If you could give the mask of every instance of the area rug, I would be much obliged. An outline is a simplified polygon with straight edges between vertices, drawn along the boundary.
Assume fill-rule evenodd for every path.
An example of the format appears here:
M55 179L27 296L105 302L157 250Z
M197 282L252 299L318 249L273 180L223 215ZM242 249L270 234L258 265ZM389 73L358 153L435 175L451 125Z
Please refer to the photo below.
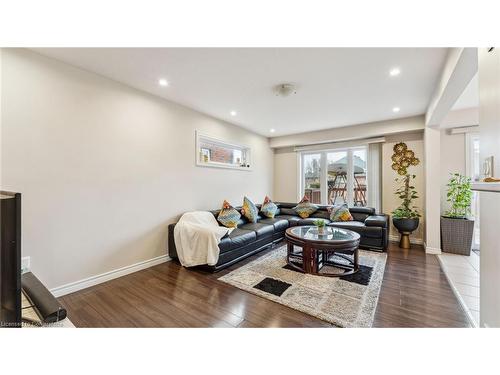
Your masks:
M217 279L249 292L321 319L339 327L371 327L383 278L386 260L386 254L360 250L359 256L360 270L355 274L347 276L331 277L308 275L292 269L286 262L286 245L275 250Z

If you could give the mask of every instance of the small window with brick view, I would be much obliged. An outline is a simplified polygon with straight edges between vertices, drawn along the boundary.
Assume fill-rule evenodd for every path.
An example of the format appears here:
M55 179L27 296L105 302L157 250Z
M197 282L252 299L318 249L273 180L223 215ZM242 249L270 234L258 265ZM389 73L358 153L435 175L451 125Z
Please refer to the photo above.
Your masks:
M206 135L196 132L196 162L197 166L214 167L235 169L246 170L250 170L250 149L245 146L232 143Z

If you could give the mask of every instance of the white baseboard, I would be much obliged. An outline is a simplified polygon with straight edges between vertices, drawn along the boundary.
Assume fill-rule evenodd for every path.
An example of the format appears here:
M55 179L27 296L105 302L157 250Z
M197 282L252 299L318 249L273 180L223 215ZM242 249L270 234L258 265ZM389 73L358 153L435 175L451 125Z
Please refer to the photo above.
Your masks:
M414 238L410 237L410 242L411 244L415 244L422 245L423 244L423 240L419 238ZM389 235L389 240L391 241L398 242L400 241L400 237L401 236L392 234L393 235Z
M171 259L166 255L162 255L148 260L143 261L127 266L87 278L57 287L50 290L55 297L59 297L68 294L120 277L166 262Z
M441 249L439 248L435 248L424 245L425 247L425 252L428 254L432 254L437 255L441 254Z

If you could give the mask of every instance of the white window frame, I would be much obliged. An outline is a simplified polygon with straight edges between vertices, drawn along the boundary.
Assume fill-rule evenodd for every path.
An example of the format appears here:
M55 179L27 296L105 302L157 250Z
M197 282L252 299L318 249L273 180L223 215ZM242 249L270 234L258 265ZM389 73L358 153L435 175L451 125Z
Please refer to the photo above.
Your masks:
M305 180L305 176L303 168L304 164L304 160L305 156L310 155L315 155L320 154L320 194L322 198L322 202L325 194L325 187L323 181L326 180L326 161L322 154L322 151L309 151L307 152L299 152L300 158L300 176L299 193L298 191L299 196L297 201L301 200L304 194Z
M466 161L466 176L471 177L472 179L473 164L472 155L474 151L473 146L473 142L474 138L478 138L479 136L479 132L469 132L465 133L465 145L466 151L465 149Z
M368 157L369 159L369 152L368 145L358 145L360 146L347 147L331 148L319 150L303 151L298 152L299 166L298 170L299 174L298 195L298 201L303 198L305 186L304 161L304 157L307 155L320 155L320 183L321 205L329 205L328 198L327 165L327 154L333 152L346 152L347 158L347 203L351 208L354 204L354 184L353 157L354 151L361 150L365 150L366 153L367 163L366 183L368 188L368 180L370 177ZM369 206L371 202L369 202L369 194L367 194L367 206Z
M473 178L473 156L474 152L473 143L474 139L479 137L479 132L471 131L465 133L465 146L466 166L465 170L466 172L466 176ZM472 248L475 249L480 249L480 244L477 232L480 228L480 214L479 210L480 204L480 195L478 191L474 191L472 198L477 211L471 213L475 218L474 228L474 232ZM480 165L481 170L482 165Z
M232 142L229 142L203 133L195 130L195 160L196 166L203 167L228 169L246 171L252 171L251 156L251 148L247 146ZM231 164L212 161L205 162L201 160L201 145L204 143L208 143L225 148L241 150L243 159L241 163L248 166L231 165Z

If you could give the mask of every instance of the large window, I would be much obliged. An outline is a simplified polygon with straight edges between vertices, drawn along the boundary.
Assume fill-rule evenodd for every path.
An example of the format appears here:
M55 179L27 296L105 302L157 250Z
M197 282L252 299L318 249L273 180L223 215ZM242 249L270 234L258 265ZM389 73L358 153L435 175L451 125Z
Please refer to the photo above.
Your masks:
M367 147L358 147L346 149L330 150L318 152L302 152L301 157L301 193L309 198L313 203L320 204L340 204L345 203L351 206L367 206Z

